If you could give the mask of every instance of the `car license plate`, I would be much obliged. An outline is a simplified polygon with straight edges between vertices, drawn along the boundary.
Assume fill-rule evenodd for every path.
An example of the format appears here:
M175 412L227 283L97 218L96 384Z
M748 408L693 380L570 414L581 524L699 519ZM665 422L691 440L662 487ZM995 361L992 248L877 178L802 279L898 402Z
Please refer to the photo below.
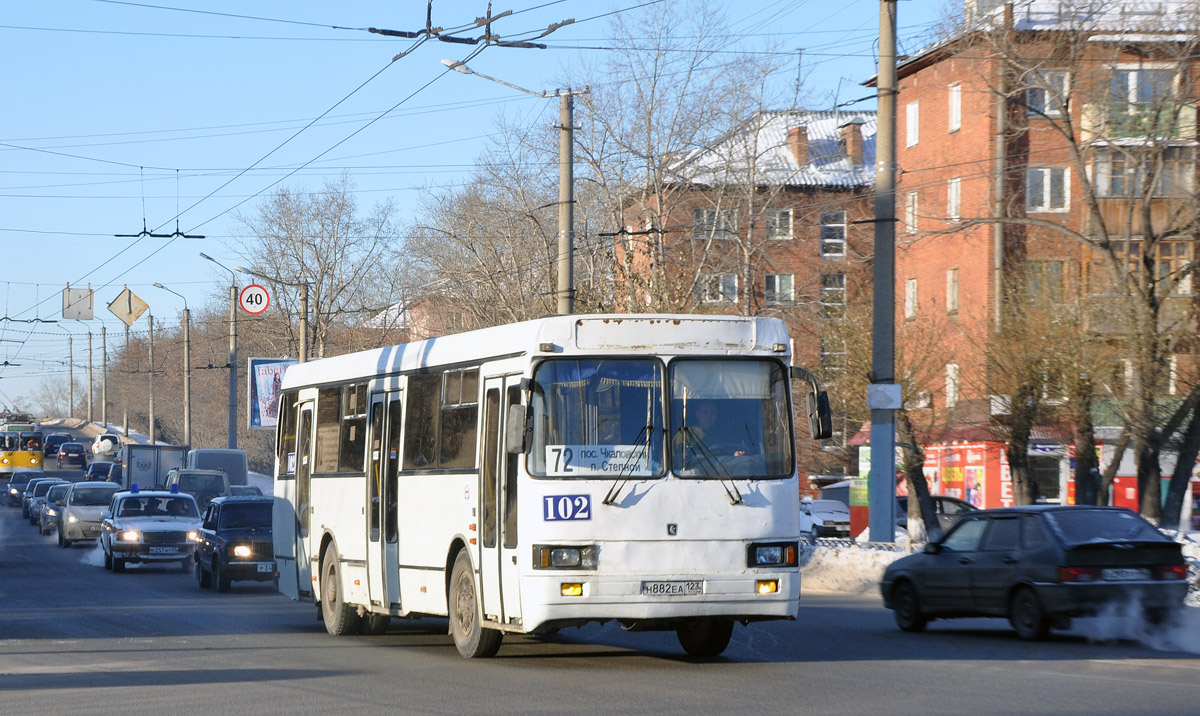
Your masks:
M690 595L699 595L703 593L703 582L699 580L689 580L687 581L643 581L641 587L641 594L648 596L667 596Z
M178 552L178 547L158 546L149 548L149 554L174 554Z
M261 563L257 565L257 571L260 573L273 573L275 570L275 565L268 563Z
M1101 570L1101 579L1108 581L1122 581L1147 580L1151 577L1149 568L1107 568Z

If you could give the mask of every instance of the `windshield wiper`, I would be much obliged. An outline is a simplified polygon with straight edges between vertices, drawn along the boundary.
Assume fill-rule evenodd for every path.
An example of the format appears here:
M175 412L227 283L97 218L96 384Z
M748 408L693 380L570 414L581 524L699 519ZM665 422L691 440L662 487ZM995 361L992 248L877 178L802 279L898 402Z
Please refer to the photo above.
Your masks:
M626 470L631 471L638 458L647 454L647 449L655 427L652 423L643 426L634 440L634 444L641 450L640 454L636 452L631 457L626 466L614 481L602 502L606 505L612 505L616 500L629 480L626 474ZM645 441L641 440L645 435Z
M683 447L683 451L686 455L689 446L694 448L694 454L702 460L703 466L708 468L709 472L718 476L722 485L731 504L736 505L743 502L743 498L725 467L700 436L693 430L692 426L683 425L679 430L684 434L686 442Z

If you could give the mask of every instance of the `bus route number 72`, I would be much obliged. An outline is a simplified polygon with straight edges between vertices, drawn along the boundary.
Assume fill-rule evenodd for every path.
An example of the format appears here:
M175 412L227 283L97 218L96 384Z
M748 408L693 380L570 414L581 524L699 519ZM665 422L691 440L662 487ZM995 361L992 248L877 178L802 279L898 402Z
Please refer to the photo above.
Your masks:
M543 503L544 521L578 521L591 519L591 512L590 495L549 495L543 497Z

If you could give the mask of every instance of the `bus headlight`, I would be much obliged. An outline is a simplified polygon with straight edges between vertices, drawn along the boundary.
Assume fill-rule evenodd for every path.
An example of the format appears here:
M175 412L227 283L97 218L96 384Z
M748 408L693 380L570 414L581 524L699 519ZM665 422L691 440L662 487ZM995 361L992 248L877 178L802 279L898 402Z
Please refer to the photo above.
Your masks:
M794 567L797 563L796 542L791 542L779 543L755 544L748 545L747 556L747 566L751 568L766 567Z
M232 551L234 556L240 558L249 558L253 555L250 547L246 545L236 545Z
M140 538L140 533L134 529L118 532L117 537L119 541L130 542L137 542Z
M538 569L573 569L592 570L596 569L597 559L597 547L593 545L574 546L542 545L533 545L533 568Z

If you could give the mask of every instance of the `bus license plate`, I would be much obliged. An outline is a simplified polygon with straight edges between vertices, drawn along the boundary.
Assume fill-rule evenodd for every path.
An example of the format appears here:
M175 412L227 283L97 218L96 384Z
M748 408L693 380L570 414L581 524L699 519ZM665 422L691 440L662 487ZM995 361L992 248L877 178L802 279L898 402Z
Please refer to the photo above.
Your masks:
M1146 568L1107 568L1101 570L1101 576L1103 580L1110 581L1122 581L1145 580L1150 579L1150 570Z
M179 550L175 547L168 547L161 546L157 547L149 547L149 554L174 554Z
M641 595L654 596L699 595L703 593L703 582L698 580L690 580L688 581L643 581L641 587Z

